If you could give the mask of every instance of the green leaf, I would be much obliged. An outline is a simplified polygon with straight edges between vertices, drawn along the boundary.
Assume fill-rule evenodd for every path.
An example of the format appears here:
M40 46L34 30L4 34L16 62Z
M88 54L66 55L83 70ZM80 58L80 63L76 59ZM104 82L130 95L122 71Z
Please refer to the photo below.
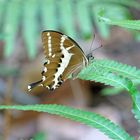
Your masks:
M119 20L111 19L103 16L102 17L100 13L99 15L99 20L108 24L112 25L116 25L122 27L136 30L140 30L140 20Z
M90 11L89 12L89 7L87 6L89 6L87 2L85 1L77 1L76 6L76 10L77 18L76 16L77 21L79 24L79 26L82 37L87 38L89 38L91 35L93 31L92 25L89 13Z
M132 30L131 32L133 36L136 41L140 41L140 34L138 30Z
M126 79L121 76L116 75L112 73L106 73L108 72L104 73L104 71L102 74L101 70L98 74L95 72L93 72L97 74L91 74L91 72L86 73L88 72L87 71L82 74L81 71L78 77L81 79L94 81L102 83L106 85L108 85L116 87L121 87L126 89L129 90L127 86L127 81L128 83L127 79ZM84 76L85 75L87 76Z
M140 9L140 3L138 1L134 0L133 1L131 0L88 0L86 1L92 4L93 2L94 6L96 4L101 4L99 3L104 4L108 4L121 5L134 8L138 10Z
M61 17L60 15L60 24L62 31L65 31L66 33L67 34L73 38L76 38L75 26L74 17L73 2L74 1L68 0L61 0L58 2L58 6Z
M26 1L25 0L22 6L23 6L23 19L22 23L23 27L22 31L24 40L25 42L25 46L27 50L27 53L29 57L31 60L34 59L37 53L37 50L36 45L38 36L37 29L38 31L37 17L36 19L38 10L38 4L36 0L28 0L28 2Z
M132 114L133 112L134 116L138 121L140 124L140 94L133 86L133 90L132 88L130 92L131 94L131 98L132 96L133 101Z
M92 15L94 16L93 18L97 28L98 28L99 33L100 33L103 38L107 38L109 35L109 25L104 23L105 22L101 22L98 20L98 16L99 10L100 12L102 8L104 11L104 16L111 18L115 18L114 17L119 20L130 18L130 16L129 12L127 8L121 5L118 5L113 3L103 2L105 3L101 2L100 3L93 5L92 9L93 13Z
M116 87L118 88L110 87L111 88L108 87L103 89L102 89L100 93L105 96L111 95L115 95L121 93L124 89L125 88L119 87L120 88Z
M92 11L93 19L98 30L100 35L104 38L108 38L109 34L109 26L106 24L102 22L99 22L98 17L99 6L97 5L96 5L92 7Z
M2 23L3 20L2 20L4 12L6 7L6 2L7 4L6 0L0 0L0 26ZM0 27L1 29L1 26Z
M33 140L47 140L45 133L41 132L37 132L33 137Z
M56 1L54 0L41 0L40 3L40 13L43 29L44 30L48 30L46 29L53 30L58 30L58 19L56 13Z
M8 3L7 4L6 0L0 0L0 40L3 40L5 36L4 32L3 31L3 24L4 14L6 10L6 7Z
M121 75L133 80L140 80L140 69L139 71L136 67L127 65L128 64L123 64L115 61L109 60L93 60L93 65L92 63L93 67L97 67L98 69L98 67L105 70L105 71L109 71L117 73L119 75Z
M0 76L8 77L9 76L14 76L18 74L19 74L19 70L15 68L10 67L2 64L0 64Z
M120 87L115 88L113 87L107 87L101 90L101 94L105 96L110 95L115 95L120 93L125 90L124 88ZM140 81L139 80L137 81L138 80L133 80L133 84L137 87L139 84L140 86Z
M76 0L73 4L73 1L69 0L59 0L61 1L53 0L39 0L41 1L33 0L26 1L18 0L0 0L0 32L0 39L3 39L5 43L4 50L4 56L9 57L14 51L15 40L19 29L22 27L22 35L24 39L24 43L27 50L27 54L31 60L35 57L37 53L36 42L39 36L38 33L43 26L43 30L49 29L56 30L60 29L67 34L75 38L77 35L76 29L78 29L80 35L86 39L92 35L94 28L92 22L93 21L96 25L101 36L107 38L109 34L109 25L105 24L107 22L110 24L117 25L133 29L138 29L138 31L140 27L139 25L139 21L123 20L122 19L131 18L128 6L140 9L140 3L136 1L128 0L86 0L88 1L82 0L80 1ZM105 16L101 16L101 20L105 22L99 22L97 15L99 7L104 8L106 12ZM137 39L140 39L139 34L136 34ZM22 25L20 25L20 18L22 18ZM112 17L120 20L112 20Z
M134 0L133 1L131 0L118 0L120 1L116 0L105 0L105 1L111 2L115 4L120 4L126 6L132 7L139 10L140 8L140 3L138 1ZM101 0L101 1L102 1L103 0Z
M7 5L7 9L5 15L5 17L3 23L3 32L5 45L4 50L4 55L5 57L9 57L12 53L14 50L14 48L13 48L15 44L14 45L16 37L18 30L19 21L21 20L19 20L21 13L21 11L17 9L21 9L22 6L21 1L17 0L11 0Z
M132 112L133 112L135 116L138 121L140 120L140 102L139 104L140 97L140 93L139 93L134 85L130 79L126 78L127 77L131 77L130 74L132 72L136 73L138 72L139 74L139 70L137 70L134 68L130 66L120 64L113 61L109 64L110 63L106 60L100 61L102 60L96 60L96 62L92 60L91 59L91 63L78 74L78 78L86 80L89 80L98 82L118 88L123 88L128 92L132 99L133 105L133 107ZM118 70L114 70L115 67ZM120 66L120 70L118 69ZM122 75L124 76L120 76L120 74ZM137 74L137 78L138 80L138 76ZM132 77L136 79L136 78L132 76ZM123 67L124 65L124 69ZM123 74L124 73L126 74Z
M119 73L113 73L112 68L116 69L115 68L118 66L114 65L114 67L111 65L112 66L110 70L110 67L108 67L108 63L105 62L108 62L103 60L103 64L102 62L101 64L102 61L101 60L97 61L99 60L91 60L90 64L85 68L78 74L78 78L86 80L89 80L93 81L93 80L97 82L104 83L106 85L108 85L116 87L122 87L126 89L128 89L127 84L128 84L128 80L117 74L121 74ZM102 67L103 65L104 63L104 67ZM109 69L106 69L107 68Z
M24 110L30 110L42 112L48 112L48 113L62 116L66 118L68 118L75 121L80 122L94 128L96 128L98 129L105 134L110 138L114 140L133 140L133 138L127 134L124 130L115 124L113 123L109 120L97 114L89 112L76 109L73 108L60 105L53 105L49 104L51 105L29 105L23 106L19 105L11 106L6 106L2 105L1 104L0 109L9 109Z

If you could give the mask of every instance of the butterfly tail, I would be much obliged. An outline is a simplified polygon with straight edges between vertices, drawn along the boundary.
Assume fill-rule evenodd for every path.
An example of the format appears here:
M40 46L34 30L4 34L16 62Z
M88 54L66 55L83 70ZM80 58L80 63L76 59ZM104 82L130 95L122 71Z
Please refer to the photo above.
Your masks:
M37 86L40 86L42 81L42 80L35 82L30 84L29 86L28 84L28 91L30 91Z

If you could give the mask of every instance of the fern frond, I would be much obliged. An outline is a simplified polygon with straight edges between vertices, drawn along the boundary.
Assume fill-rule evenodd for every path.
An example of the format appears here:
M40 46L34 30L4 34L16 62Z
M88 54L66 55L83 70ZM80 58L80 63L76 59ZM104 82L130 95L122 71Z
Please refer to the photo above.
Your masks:
M3 29L2 29L3 31L5 44L4 51L4 55L5 57L9 57L13 51L15 49L13 49L17 33L19 24L20 22L21 11L20 11L16 9L21 9L22 6L21 1L17 0L11 0L7 5L7 9L5 15L5 17L3 23Z
M47 136L45 132L37 132L33 137L32 139L35 140L48 140Z
M127 85L129 81L128 79L124 78L121 76L117 75L113 73L107 69L107 71L105 68L101 67L96 67L98 66L94 64L94 61L91 62L91 63L78 74L78 78L86 80L89 80L98 82L102 83L106 85L109 85L115 87L122 87L128 90L129 90L127 86Z
M140 80L140 69L139 71L136 67L127 65L128 64L123 64L115 61L109 60L93 60L93 62L91 62L94 68L95 66L98 70L98 66L99 67L105 70L105 71L109 71L117 73L119 75L121 75L130 79L135 80L137 79Z
M114 140L133 140L133 138L121 128L115 124L113 123L109 120L97 114L80 110L69 107L64 106L60 105L31 105L23 106L19 105L13 106L2 106L1 104L0 109L9 109L24 110L30 110L42 112L47 112L51 114L54 114L62 116L66 118L68 118L75 121L80 122L94 128L96 128L98 129L105 134L110 138Z
M83 0L84 1L77 1L76 7L77 17L79 24L80 31L82 35L84 35L85 38L89 38L90 37L92 33L90 32L94 29L92 29L92 25L89 13L88 2L87 2Z
M112 19L102 16L99 14L99 20L111 25L115 25L126 28L130 29L139 30L140 30L140 20L119 20L115 19L117 20Z
M14 76L18 74L19 74L19 70L15 68L7 66L7 65L0 64L0 75L4 77L10 76Z
M51 29L52 30L58 30L58 19L56 17L56 1L54 0L40 0L39 7L40 5L40 13L41 19L42 23L41 21L43 28L43 30Z
M130 96L131 96L132 102L132 113L133 113L135 118L136 118L139 123L140 123L140 94L136 89L134 85L130 85L132 86L128 86L129 91L128 89L128 91ZM122 88L117 88L113 90L117 90L115 91L118 92L117 89L120 90L122 90Z
M109 29L110 29L109 25L99 21L99 14L98 16L99 10L100 12L102 8L104 12L104 14L105 16L110 18L114 18L114 17L118 20L130 19L131 16L128 10L128 8L127 8L122 5L117 4L113 5L115 4L112 2L107 1L103 3L104 2L99 1L101 2L98 1L98 4L93 5L93 14L91 15L95 16L93 18L97 28L102 37L103 37L107 38L109 35Z
M121 5L129 7L132 7L138 10L140 9L140 3L138 1L134 0L133 1L131 0L118 0L120 1L116 0L87 0L88 2L96 4L96 5L101 3L102 5L102 3L107 4Z
M67 34L73 38L76 38L75 26L74 15L73 17L74 13L73 1L69 0L62 0L58 2L58 6L59 10L61 16L59 22L60 20L60 24L63 31L64 30L66 33Z
M133 30L131 31L133 36L135 40L139 42L140 40L140 35L138 30Z
M125 89L121 87L117 88L113 87L107 87L103 89L102 89L100 93L101 93L101 95L105 96L116 95L120 93Z
M100 35L105 38L108 38L109 34L109 25L102 22L99 22L98 17L98 12L101 7L100 7L97 5L96 5L92 7L92 15L97 28Z
M132 99L133 103L133 108L132 110L134 114L136 119L140 120L140 105L139 101L140 97L140 94L135 87L132 81L127 78L123 76L117 75L119 74L123 75L122 73L122 72L114 71L113 72L114 68L121 67L120 70L126 71L130 72L127 70L129 69L131 73L132 71L136 73L138 72L139 74L139 70L136 71L136 69L132 67L128 66L125 65L123 69L123 64L115 63L114 62L114 61L109 65L108 61L105 60L105 62L100 60L99 59L99 63L96 59L96 62L92 60L91 59L91 63L84 69L78 74L78 78L86 80L90 80L93 81L93 80L97 82L104 83L102 84L108 85L119 88L123 88L128 91L128 92ZM128 74L125 73L124 75L126 74L127 77ZM104 65L106 66L102 65L102 61ZM117 74L113 73L116 72ZM113 70L112 69L113 66ZM105 63L106 62L108 63ZM105 67L102 67L103 66Z
M131 96L133 100L133 105L132 112L134 115L134 116L138 121L140 124L140 94L134 87L131 91Z
M2 24L1 21L3 17L4 12L6 4L6 1L5 0L1 0L0 3L0 26Z
M124 21L126 19L131 19L131 16L128 7L133 7L139 9L140 7L140 3L136 1L128 0L123 1L123 0L117 1L119 0L86 0L88 1L83 0L79 1L77 0L74 2L70 0L60 0L59 2L56 0L39 0L41 1L33 0L24 1L20 0L0 0L0 17L2 17L0 21L0 35L0 39L3 39L5 43L4 50L4 56L9 57L14 51L14 47L15 39L17 34L17 30L18 30L22 27L22 31L21 33L27 49L28 58L32 59L36 56L37 52L36 45L36 41L39 35L37 32L41 30L51 29L55 30L59 30L65 33L74 38L77 36L77 24L78 26L78 31L80 31L79 35L86 39L90 37L94 28L93 23L95 23L95 25L98 29L99 33L103 38L107 38L109 34L109 28L110 26L103 22L98 22L98 14L100 9L104 8L106 12L104 17L100 18L105 21L108 21L105 17L109 17L109 23L110 24L115 24L120 26L127 27L135 29L139 29L139 22L135 21ZM114 17L120 21L110 21ZM22 21L22 26L20 24L21 22L19 16L21 15ZM40 21L37 19L41 19Z
M101 94L106 96L109 95L115 95L120 93L125 90L124 88L120 87L115 88L113 87L107 87L101 90ZM139 84L140 86L140 81L133 80L134 85L137 87Z
M35 57L37 53L36 43L38 36L37 29L38 31L38 25L37 21L38 21L36 17L37 17L38 8L38 4L37 2L39 1L35 0L28 0L28 3L27 1L23 1L23 18L22 25L23 23L23 28L22 33L23 31L23 37L26 45L24 46L26 46L28 55L30 59L36 58Z

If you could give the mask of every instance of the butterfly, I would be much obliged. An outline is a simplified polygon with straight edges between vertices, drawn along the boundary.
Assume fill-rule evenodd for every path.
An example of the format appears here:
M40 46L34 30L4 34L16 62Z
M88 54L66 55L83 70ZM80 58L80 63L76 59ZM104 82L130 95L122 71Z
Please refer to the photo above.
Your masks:
M74 78L76 77L82 68L88 65L88 60L83 51L80 47L73 39L66 35L57 31L49 30L45 30L47 31L43 31L42 34L41 39L42 37L43 46L45 57L46 62L44 64L44 68L41 74L42 74L42 78L41 80L36 82L29 85L28 88L29 91L35 87L40 86L46 87L46 88L50 90L54 90L60 86L65 80L67 80L70 75Z

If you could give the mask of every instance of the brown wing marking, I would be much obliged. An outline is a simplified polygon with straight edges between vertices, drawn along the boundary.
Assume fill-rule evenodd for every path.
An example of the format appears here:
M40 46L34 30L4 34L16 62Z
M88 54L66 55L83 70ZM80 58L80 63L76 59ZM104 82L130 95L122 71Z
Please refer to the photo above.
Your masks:
M60 53L61 52L60 47L60 39L62 35L60 36L61 35L55 32L42 32L42 39L44 51L45 57L48 58L52 56L54 54L58 52ZM49 48L51 48L50 51L51 51L51 55L49 55Z
M68 66L65 70L62 76L63 81L64 80L68 78L68 76L72 74L73 76L77 76L77 75L83 67L85 67L88 63L88 61L86 57L79 47L74 47L70 49L69 52L69 53L73 53L74 54L71 59ZM64 45L67 46L67 42L65 42ZM70 47L69 45L68 47Z
M44 69L42 72L42 80L41 80L30 85L29 86L30 89L36 86L44 86L48 88L49 89L54 89L60 86L68 77L70 74L75 75L86 65L88 64L88 61L82 50L76 42L72 39L66 36L61 33L53 31L46 31L42 32L42 39L44 51L45 56L47 61L44 64ZM70 60L68 65L63 72L58 78L55 82L57 81L58 82L55 88L52 86L55 84L54 81L53 82L55 74L60 66L61 66L62 60L64 60L64 54L62 54L62 50L61 49L62 45L69 53L73 54Z

